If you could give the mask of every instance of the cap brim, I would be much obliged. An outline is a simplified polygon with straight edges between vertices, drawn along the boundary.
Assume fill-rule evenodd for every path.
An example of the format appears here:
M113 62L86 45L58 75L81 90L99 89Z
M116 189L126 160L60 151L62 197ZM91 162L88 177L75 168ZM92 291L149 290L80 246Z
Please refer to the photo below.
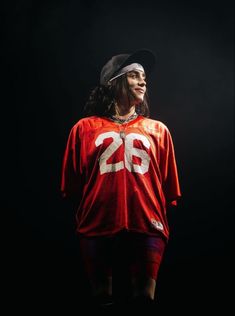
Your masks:
M142 65L144 69L147 76L150 74L154 67L156 63L156 56L151 50L143 49L141 50L139 50L130 55L124 62L119 69L119 70L124 67L132 63L138 63Z

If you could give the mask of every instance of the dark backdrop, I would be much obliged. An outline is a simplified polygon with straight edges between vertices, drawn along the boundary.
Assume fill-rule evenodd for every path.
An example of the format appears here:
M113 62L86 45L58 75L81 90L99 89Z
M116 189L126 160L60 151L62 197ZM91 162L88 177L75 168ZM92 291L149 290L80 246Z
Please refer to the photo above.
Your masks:
M97 84L101 67L112 55L134 51L140 48L150 48L158 54L158 64L149 84L151 111L152 118L161 120L169 127L174 141L182 192L182 198L178 208L168 213L171 230L171 237L158 280L157 295L159 306L166 313L171 308L187 314L196 309L203 312L206 307L208 311L228 308L232 297L227 288L233 280L232 266L233 262L234 223L233 210L234 153L233 142L233 83L233 45L234 11L232 5L225 2L215 3L193 1L165 3L156 1L71 1L25 1L6 3L3 22L4 36L3 40L2 93L2 129L2 182L4 189L2 197L3 215L7 215L7 220L2 222L6 249L6 292L24 311L31 301L36 309L49 303L52 308L66 306L79 308L89 292L81 265L74 228L74 211L61 199L59 189L62 156L70 128L81 117L83 107L92 88Z

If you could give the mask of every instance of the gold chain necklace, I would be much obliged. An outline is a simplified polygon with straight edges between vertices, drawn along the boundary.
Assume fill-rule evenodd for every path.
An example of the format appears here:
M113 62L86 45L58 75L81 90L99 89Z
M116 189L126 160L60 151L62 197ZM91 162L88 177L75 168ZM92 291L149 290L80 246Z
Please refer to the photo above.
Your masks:
M139 115L135 112L135 113L132 114L132 115L125 119L123 119L116 117L113 115L110 116L110 118L111 120L120 124L126 123L134 119Z
M125 140L126 136L125 132L127 125L127 123L124 124L119 126L119 134L121 139ZM121 126L123 128L121 131Z
M126 119L121 119L117 117L113 116L115 115L110 116L110 119L115 122L120 124L119 128L119 132L120 138L124 140L126 137L125 131L127 126L127 123L133 120L138 117L138 114L136 112L130 116ZM122 131L121 129L122 126Z

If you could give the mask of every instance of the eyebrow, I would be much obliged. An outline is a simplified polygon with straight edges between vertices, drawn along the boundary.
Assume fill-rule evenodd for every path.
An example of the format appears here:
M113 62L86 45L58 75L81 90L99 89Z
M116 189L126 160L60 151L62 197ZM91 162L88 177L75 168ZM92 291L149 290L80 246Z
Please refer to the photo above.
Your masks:
M143 73L143 78L146 78L146 74L142 72L142 71L133 70L127 73L130 73L128 74L134 73L138 75L141 75Z

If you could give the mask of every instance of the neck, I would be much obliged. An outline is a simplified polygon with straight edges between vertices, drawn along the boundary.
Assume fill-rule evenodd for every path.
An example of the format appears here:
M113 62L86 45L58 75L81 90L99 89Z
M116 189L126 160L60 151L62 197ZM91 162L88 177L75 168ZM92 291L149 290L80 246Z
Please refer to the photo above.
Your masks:
M127 107L129 108L120 105L116 105L115 108L115 112L114 116L122 119L126 119L135 113L135 107L134 105L130 107Z

